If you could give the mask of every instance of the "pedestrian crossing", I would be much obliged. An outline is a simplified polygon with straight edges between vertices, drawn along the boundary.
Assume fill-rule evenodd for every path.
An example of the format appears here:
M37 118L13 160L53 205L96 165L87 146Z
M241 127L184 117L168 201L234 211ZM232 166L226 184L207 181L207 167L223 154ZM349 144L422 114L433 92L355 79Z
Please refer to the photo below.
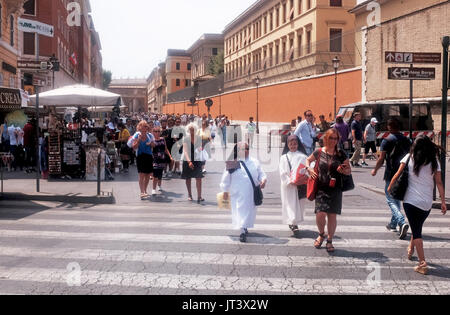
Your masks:
M450 217L442 216L438 210L433 211L424 228L424 248L431 270L428 276L419 275L412 270L418 262L406 260L407 241L399 240L397 235L384 227L390 217L388 207L344 209L338 220L338 227L334 244L337 253L329 255L325 249L317 250L312 245L317 235L313 211L309 205L304 224L300 225L302 238L294 238L286 225L281 224L281 208L274 206L263 206L258 211L255 229L250 230L248 243L240 243L237 231L231 230L230 212L211 206L199 206L189 203L169 206L149 203L144 206L100 206L86 209L40 203L29 207L16 207L0 201L0 294L217 294L221 295L248 294L262 295L269 294L450 294Z

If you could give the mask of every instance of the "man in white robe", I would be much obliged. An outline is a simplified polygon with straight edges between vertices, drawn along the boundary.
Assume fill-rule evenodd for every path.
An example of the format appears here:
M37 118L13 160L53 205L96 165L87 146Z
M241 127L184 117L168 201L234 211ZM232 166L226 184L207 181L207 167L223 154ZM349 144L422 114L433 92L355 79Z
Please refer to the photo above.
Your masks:
M235 230L240 230L240 241L245 243L249 228L253 228L256 217L256 207L254 203L254 196L252 184L244 167L240 164L236 164L236 168L231 170L225 170L222 177L220 187L224 193L224 200L231 198L232 218L232 225ZM267 176L262 169L259 161L253 158L249 157L249 146L245 143L238 143L238 156L239 162L244 162L248 169L253 179L255 185L264 189L267 182Z

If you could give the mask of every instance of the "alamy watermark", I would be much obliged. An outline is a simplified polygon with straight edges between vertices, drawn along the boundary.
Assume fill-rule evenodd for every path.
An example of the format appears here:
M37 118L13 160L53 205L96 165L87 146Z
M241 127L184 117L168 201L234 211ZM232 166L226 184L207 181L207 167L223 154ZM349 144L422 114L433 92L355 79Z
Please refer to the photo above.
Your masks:
M368 15L367 20L367 27L380 26L381 26L381 8L380 4L376 1L371 1L371 2L367 4L366 9L368 11L373 11Z
M69 287L80 287L81 285L81 273L82 275L81 267L78 263L74 262L67 264L66 271L67 269L68 273L66 278L66 282Z
M370 262L366 268L367 271L371 271L366 280L367 285L372 288L381 286L381 267L380 263Z
M69 2L67 6L68 15L67 18L67 23L70 27L77 26L81 26L81 13L82 15L81 5L77 2Z

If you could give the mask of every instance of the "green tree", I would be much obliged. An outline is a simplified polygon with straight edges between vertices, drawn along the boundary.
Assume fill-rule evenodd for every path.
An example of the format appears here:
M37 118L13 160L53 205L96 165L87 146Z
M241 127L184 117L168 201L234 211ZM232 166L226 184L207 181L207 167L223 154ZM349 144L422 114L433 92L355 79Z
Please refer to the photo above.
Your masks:
M211 57L210 61L207 68L208 73L212 75L217 76L223 73L224 73L224 53L222 50L218 55Z
M103 70L103 89L106 90L109 86L112 80L112 72L108 70Z

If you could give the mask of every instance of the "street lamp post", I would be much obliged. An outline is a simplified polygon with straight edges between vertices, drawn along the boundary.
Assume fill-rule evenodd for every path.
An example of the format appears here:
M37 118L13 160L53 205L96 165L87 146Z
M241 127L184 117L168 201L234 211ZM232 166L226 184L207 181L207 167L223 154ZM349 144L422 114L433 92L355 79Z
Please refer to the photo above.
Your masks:
M222 104L222 90L223 89L219 88L219 100L220 98L219 107L219 116L223 115L222 114L222 108L221 110Z
M259 89L260 79L258 75L255 80L256 86L256 105L257 105L256 112L256 117L257 123L256 132L259 136L260 131L259 130Z
M335 85L334 102L334 118L336 118L337 112L337 72L340 65L340 61L338 57L339 56L334 56L336 57L332 60L333 64L333 67L335 71Z

